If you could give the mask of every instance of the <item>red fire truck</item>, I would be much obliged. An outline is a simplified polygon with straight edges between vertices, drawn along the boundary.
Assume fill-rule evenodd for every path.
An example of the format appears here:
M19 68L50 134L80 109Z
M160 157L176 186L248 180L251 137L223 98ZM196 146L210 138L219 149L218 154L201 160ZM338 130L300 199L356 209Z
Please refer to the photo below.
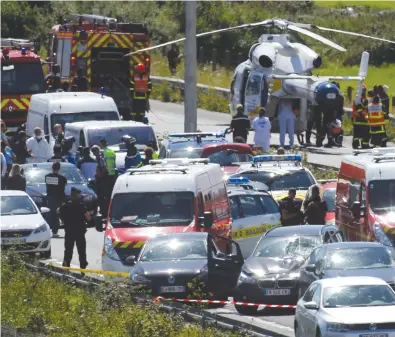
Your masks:
M40 56L33 52L34 42L20 39L1 38L1 50L0 54L1 64L1 117L6 124L9 131L14 131L17 127L26 122L28 109L30 102L30 98L32 94L44 92L44 73Z
M145 53L124 57L128 53L149 46L148 32L145 24L135 23L119 23L116 19L94 15L75 15L70 15L70 22L66 21L61 25L57 25L52 28L52 36L49 54L51 62L59 65L61 70L60 74L63 86L66 81L70 87L73 79L77 74L77 70L81 68L89 83L91 91L98 92L100 88L104 87L106 94L114 98L121 115L130 114L130 88L136 65L144 64L148 75L150 70L150 56Z

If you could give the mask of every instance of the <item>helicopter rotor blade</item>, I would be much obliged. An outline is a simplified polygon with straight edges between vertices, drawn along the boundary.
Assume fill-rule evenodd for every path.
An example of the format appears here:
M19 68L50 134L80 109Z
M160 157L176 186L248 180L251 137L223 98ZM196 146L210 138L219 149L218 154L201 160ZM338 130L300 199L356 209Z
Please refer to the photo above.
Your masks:
M349 32L350 31L345 31L334 29L324 27L316 26L312 25L312 28L316 28L324 31L328 31L346 34L349 35L364 37L372 39L386 42L390 43L395 44L395 41L393 41L381 38L371 36L359 33Z
M196 35L197 38L201 37L215 34L234 30L239 29L243 29L255 27L260 26L266 26L272 24L273 24L273 19L268 19L270 20L266 20L259 22L247 24L231 27L221 29L208 32L201 33ZM155 46L149 47L135 51L125 55L126 56L128 56L155 49L176 43L180 42L185 41L186 37L160 44Z
M331 46L331 47L340 51L346 51L346 49L339 45L325 38L306 29L296 26L292 24L288 24L286 27L286 28L308 36L317 40L327 45Z

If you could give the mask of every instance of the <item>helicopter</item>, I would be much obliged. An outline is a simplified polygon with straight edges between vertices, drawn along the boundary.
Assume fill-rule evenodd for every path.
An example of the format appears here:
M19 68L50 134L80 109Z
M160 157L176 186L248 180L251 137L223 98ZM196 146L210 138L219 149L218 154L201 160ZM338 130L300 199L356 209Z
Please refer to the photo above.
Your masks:
M356 96L356 104L361 100L363 82L367 76L369 53L363 51L358 76L329 76L321 77L312 75L312 70L322 67L322 57L303 43L291 42L292 34L303 34L319 41L339 51L346 52L345 48L311 31L315 29L340 33L368 38L395 44L395 41L385 39L352 32L333 29L309 24L295 23L287 20L274 18L255 23L246 24L198 34L195 36L200 37L226 32L233 30L250 28L260 26L270 28L277 28L283 31L291 31L291 34L262 34L259 39L250 49L247 60L237 66L231 81L229 112L234 115L239 104L243 105L245 115L252 119L256 116L260 107L265 107L267 117L275 120L280 101L286 99L293 99L293 105L298 112L295 122L295 130L299 143L303 143L302 133L306 130L310 111L314 113L321 113L324 108L335 107L339 105L343 98L336 80L348 80L359 81ZM175 43L183 42L185 37L169 42L135 51L125 56L156 49ZM272 132L278 132L278 123L272 123Z

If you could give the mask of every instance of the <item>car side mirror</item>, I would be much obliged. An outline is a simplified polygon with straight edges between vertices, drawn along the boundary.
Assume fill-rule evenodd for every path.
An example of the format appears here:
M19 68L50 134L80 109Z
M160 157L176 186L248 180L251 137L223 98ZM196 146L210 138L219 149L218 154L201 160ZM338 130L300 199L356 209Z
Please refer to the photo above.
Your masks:
M305 308L311 310L318 310L318 305L313 301L309 302L306 302L304 305Z
M136 256L134 255L130 255L132 256L128 256L125 260L126 263L132 265L134 265L136 262Z
M222 258L220 259L226 258L226 255L222 252L218 252L216 255L217 258Z
M213 216L212 212L204 212L204 217L200 217L199 220L203 221L203 222L202 226L206 229L207 229L211 228L214 222Z
M42 214L49 213L50 211L50 209L46 207L42 207L41 206L40 211Z
M305 267L306 271L310 272L314 272L316 271L316 267L315 264L310 264Z
M93 219L94 225L97 231L99 232L103 232L105 230L105 226L103 224L103 217L100 215L95 215Z

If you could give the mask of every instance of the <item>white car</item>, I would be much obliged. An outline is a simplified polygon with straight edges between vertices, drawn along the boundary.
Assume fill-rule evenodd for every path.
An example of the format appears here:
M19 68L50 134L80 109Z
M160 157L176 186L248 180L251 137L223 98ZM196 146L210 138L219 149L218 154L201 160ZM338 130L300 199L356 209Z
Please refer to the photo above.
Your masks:
M40 211L28 194L22 191L10 191L2 191L0 204L1 220L0 228L1 234L1 243L2 249L13 246L16 250L28 253L39 253L44 258L51 258L51 231L49 226L41 214L49 212L48 208L42 207Z
M236 179L229 178L227 181L228 199L229 199L232 218L232 237L240 246L244 258L249 257L256 245L262 235L271 228L280 224L280 213L279 206L273 198L261 185L266 185L255 182L251 182L247 179L236 178Z
M312 283L304 295L298 302L295 315L294 328L296 337L336 337L344 336L357 337L395 337L395 292L385 281L374 277L342 277L319 280Z

